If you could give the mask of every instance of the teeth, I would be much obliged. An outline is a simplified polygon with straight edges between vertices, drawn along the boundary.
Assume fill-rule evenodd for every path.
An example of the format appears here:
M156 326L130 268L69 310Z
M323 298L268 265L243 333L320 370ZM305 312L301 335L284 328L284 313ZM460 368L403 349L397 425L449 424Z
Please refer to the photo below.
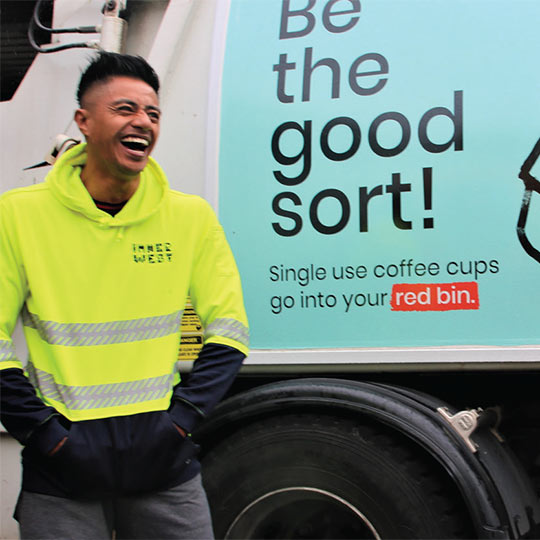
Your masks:
M149 141L143 138L138 137L134 136L127 136L122 139L122 142L133 143L140 144L145 146L149 146Z

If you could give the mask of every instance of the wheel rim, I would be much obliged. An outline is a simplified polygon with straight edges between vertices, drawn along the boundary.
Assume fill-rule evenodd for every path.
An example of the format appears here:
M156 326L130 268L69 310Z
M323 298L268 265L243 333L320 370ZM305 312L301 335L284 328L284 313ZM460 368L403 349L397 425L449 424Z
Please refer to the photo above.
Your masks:
M328 491L310 487L290 487L267 493L249 504L237 516L225 534L225 539L243 538L276 539L280 538L295 539L311 538L324 539L381 539L374 526L360 510L344 499Z

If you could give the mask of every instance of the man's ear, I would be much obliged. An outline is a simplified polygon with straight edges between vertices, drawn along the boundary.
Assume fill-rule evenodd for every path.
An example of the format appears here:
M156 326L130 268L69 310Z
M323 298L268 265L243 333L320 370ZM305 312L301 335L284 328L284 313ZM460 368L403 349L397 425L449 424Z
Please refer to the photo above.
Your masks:
M75 111L74 115L74 119L77 124L80 131L86 138L88 135L88 110L80 108Z

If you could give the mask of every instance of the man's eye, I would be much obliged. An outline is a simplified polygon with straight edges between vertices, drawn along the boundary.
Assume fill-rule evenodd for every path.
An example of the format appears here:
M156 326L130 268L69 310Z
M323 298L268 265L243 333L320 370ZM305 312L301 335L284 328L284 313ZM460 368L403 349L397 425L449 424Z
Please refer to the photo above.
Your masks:
M120 106L116 108L117 112L128 114L130 114L134 112L134 108L130 106L126 105L122 106Z
M149 111L148 114L149 118L153 121L156 122L160 120L160 114L157 112L153 111Z

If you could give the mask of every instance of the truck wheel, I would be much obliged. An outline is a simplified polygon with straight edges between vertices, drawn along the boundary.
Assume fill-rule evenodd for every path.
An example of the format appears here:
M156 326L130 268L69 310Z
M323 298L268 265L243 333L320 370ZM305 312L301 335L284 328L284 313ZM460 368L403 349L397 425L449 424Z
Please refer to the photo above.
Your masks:
M419 449L397 433L380 426L361 425L347 419L315 414L287 414L282 416L264 419L239 430L209 451L202 461L204 481L212 510L216 537L231 539L270 539L469 538L476 537L457 491L444 472Z

